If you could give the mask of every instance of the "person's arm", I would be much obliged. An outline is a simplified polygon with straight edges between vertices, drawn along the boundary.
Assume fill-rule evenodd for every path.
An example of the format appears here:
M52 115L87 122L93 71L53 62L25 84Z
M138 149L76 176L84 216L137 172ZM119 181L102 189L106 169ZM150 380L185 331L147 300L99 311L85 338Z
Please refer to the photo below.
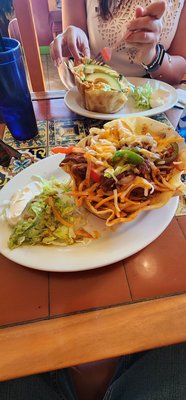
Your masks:
M77 61L83 56L90 57L90 51L87 33L86 12L86 0L78 0L78 7L74 8L74 0L62 0L62 20L63 32L56 37L53 41L50 46L50 51L51 57L54 62L54 64L58 66L62 63L63 57L72 57Z
M84 0L78 0L78 3L73 0L62 0L62 18L63 32L68 26L72 25L82 29L87 35L87 26L86 5L86 1Z
M186 2L185 2L180 18L176 34L171 45L166 54L164 58L163 62L161 66L158 70L151 74L152 77L158 79L165 81L171 84L179 84L181 80L186 72Z
M137 52L138 62L148 65L152 63L156 56L156 46L160 39L161 28L161 18L165 9L165 2L160 0L152 3L147 7L143 9L139 5L136 9L136 14L134 19L129 23L127 32L124 37L127 43L137 48ZM186 22L186 2L181 14L176 34L170 47L165 55L161 66L155 71L150 74L152 78L159 79L171 84L179 84L181 80L186 72Z

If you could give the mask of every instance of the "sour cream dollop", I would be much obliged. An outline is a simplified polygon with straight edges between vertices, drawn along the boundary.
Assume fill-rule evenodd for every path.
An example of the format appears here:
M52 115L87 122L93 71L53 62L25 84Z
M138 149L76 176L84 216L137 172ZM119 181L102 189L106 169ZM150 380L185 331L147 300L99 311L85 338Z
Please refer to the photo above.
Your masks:
M161 106L167 101L170 96L170 94L167 90L159 88L152 93L150 101L151 107L153 108Z
M41 183L38 181L34 181L26 185L23 189L19 189L16 193L14 193L10 200L9 206L7 207L5 211L6 215L6 218L9 224L12 226L16 225L21 215L25 209L27 205L33 198L41 193L43 189Z

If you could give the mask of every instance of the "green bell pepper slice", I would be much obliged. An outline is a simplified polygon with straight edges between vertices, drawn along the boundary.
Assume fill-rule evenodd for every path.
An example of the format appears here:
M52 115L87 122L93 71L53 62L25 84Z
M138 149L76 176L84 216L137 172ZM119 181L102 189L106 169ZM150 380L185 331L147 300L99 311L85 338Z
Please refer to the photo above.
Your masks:
M112 156L112 161L115 162L122 160L129 163L129 164L138 165L144 162L144 158L140 155L133 151L127 149L125 150L120 150L116 151L113 157Z

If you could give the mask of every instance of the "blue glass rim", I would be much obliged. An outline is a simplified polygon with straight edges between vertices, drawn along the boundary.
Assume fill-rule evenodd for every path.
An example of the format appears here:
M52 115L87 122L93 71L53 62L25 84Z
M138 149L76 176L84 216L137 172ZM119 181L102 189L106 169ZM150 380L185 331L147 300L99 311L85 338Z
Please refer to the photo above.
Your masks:
M18 40L11 38L4 37L2 38L6 48L8 48L6 51L0 52L0 65L5 64L9 62L15 61L21 54L21 48L20 43Z

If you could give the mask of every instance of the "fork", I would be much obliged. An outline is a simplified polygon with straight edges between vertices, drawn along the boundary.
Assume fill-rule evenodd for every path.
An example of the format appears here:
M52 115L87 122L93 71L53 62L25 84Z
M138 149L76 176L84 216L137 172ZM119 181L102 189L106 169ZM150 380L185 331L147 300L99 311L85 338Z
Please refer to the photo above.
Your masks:
M113 50L116 50L120 44L124 42L123 36L116 44L111 47L105 47L100 50L94 58L95 62L98 63L102 64L109 63L111 59Z
M113 50L116 50L119 45L124 42L123 36L116 44L111 47L105 47L101 49L99 53L94 57L95 62L98 63L102 64L109 63L111 59Z
M103 64L110 62L112 55L113 48L107 47L103 47L105 48L102 48L100 52L95 56L93 60L96 62L94 63L98 63L103 65Z
M112 51L116 49L120 44L124 42L124 38L122 37L114 46L110 47L106 47L102 48L100 52L94 57L95 62L97 63L104 64L110 62L112 55ZM156 20L157 19L159 19L159 12L157 16L152 9L150 13L149 11L148 14L146 14L143 16L147 15L150 17L151 17ZM133 31L129 31L126 35L125 33L125 39L126 39L130 36ZM149 8L153 6L154 5L150 5ZM138 31L137 29L136 32Z

